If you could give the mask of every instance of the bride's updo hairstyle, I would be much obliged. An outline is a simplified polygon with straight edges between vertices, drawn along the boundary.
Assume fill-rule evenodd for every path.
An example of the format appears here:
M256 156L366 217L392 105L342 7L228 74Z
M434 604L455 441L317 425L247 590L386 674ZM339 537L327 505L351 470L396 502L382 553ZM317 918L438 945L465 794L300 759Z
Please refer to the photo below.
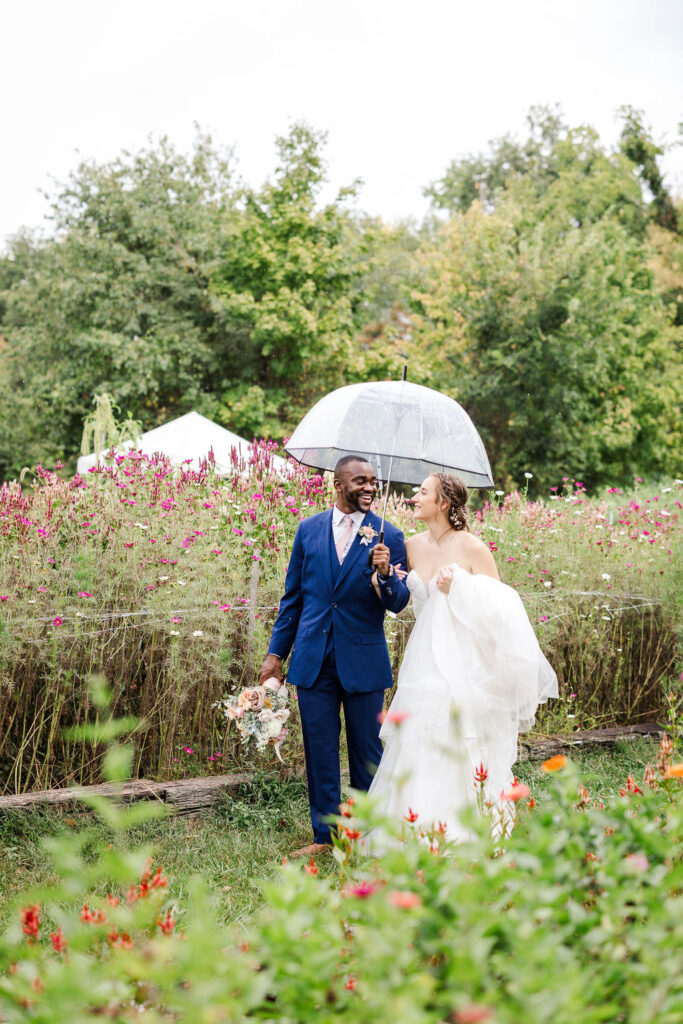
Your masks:
M436 483L438 502L447 501L449 506L446 512L449 523L453 529L457 531L464 530L469 531L467 506L468 496L468 489L464 482L455 474L435 473L431 475Z

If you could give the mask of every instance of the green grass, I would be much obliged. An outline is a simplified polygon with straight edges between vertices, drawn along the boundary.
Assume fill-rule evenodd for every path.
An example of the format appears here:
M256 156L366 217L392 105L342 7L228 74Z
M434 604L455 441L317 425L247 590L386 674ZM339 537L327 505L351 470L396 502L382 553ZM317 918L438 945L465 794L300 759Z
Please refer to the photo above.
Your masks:
M168 896L176 902L181 915L188 898L188 881L198 873L212 892L220 918L225 922L244 923L262 906L261 882L276 875L283 858L294 849L311 841L306 786L302 779L283 779L272 773L262 773L252 783L244 784L232 795L224 797L211 812L200 818L169 817L132 828L127 837L128 845L150 845L169 880ZM116 841L106 826L87 811L38 810L0 814L0 926L4 923L16 892L56 881L43 840L51 837L77 833L94 852L98 844ZM613 750L579 751L574 758L581 771L582 780L593 798L609 798L617 796L629 773L640 781L647 761L656 762L657 744L647 739L618 744ZM517 769L520 779L528 784L537 803L545 801L549 781L538 762L519 762ZM319 862L321 874L335 874L336 866L332 857L322 857Z

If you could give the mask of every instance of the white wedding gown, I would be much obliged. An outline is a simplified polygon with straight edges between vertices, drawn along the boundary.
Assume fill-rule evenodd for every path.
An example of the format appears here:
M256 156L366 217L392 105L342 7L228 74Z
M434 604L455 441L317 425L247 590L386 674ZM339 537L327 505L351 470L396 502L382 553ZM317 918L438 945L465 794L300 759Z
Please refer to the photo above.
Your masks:
M448 595L438 589L434 578L426 585L413 569L407 576L416 620L400 668L396 692L380 733L386 747L369 791L383 816L394 821L417 813L416 829L430 829L446 824L446 840L467 839L468 831L459 819L462 808L478 804L475 772L481 764L487 773L482 795L491 808L493 834L508 833L514 821L514 804L500 800L501 791L513 783L512 766L516 760L518 732L531 728L538 705L558 695L556 676L541 650L520 597L513 588L484 574L473 575L454 563L454 577ZM378 829L368 837L371 848L379 853L384 842Z

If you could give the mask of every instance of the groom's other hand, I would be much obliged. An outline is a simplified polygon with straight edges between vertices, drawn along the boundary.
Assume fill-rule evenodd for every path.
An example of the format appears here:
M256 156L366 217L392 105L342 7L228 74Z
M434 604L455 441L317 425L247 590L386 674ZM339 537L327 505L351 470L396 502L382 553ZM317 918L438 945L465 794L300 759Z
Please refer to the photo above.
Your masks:
M379 573L385 576L390 573L390 550L388 546L378 543L373 549L372 565Z
M269 678L274 677L282 683L282 665L281 660L276 654L268 654L262 664L260 671L259 683L260 685Z

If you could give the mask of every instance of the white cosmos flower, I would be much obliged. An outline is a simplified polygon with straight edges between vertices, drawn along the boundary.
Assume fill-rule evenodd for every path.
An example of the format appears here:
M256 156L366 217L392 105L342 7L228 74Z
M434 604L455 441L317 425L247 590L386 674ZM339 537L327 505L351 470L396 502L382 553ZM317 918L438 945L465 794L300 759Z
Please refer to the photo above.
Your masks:
M201 637L204 635L202 630L196 630L194 631L193 632L193 636L197 637Z
M602 579L607 581L611 579L611 575L607 573L603 573L601 576Z
M171 630L170 633L171 636L176 636L180 635L179 631L175 630Z
M525 472L524 474L525 478L529 479L533 478L533 474L529 472Z

